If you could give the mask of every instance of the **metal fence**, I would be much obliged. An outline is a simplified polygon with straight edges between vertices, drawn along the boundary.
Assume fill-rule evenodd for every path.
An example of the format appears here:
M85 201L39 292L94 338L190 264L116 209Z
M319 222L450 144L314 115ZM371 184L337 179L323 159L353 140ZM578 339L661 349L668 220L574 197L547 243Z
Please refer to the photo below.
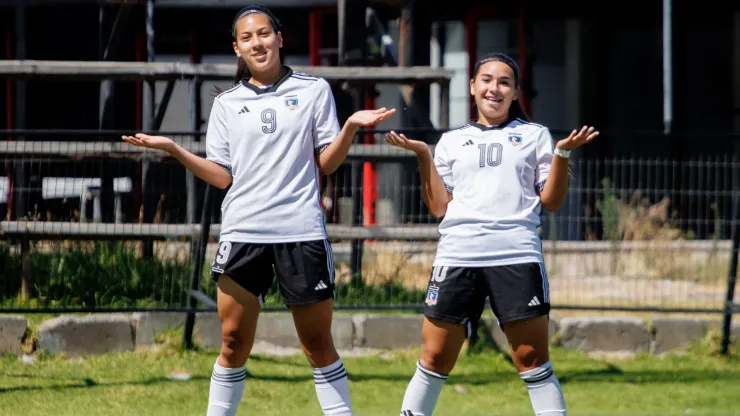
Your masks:
M219 203L224 193L190 176L179 163L159 152L135 148L120 141L120 132L43 132L12 132L14 140L0 141L6 172L0 179L0 209L5 219L0 225L4 241L0 246L0 311L46 312L51 311L106 311L211 309L206 297L197 302L188 294L199 293L215 299L215 286L208 273L216 249L220 217ZM726 306L733 248L731 237L738 224L736 209L740 195L740 161L726 154L701 157L574 157L568 199L558 214L543 212L541 230L553 308L720 312ZM338 308L365 309L421 309L437 242L436 222L421 202L417 164L412 154L383 145L355 145L345 163L335 174L322 179L322 202L335 258ZM171 134L184 147L202 153L205 147L195 134ZM265 301L269 310L283 308L276 283ZM200 245L202 231L209 235L207 245Z

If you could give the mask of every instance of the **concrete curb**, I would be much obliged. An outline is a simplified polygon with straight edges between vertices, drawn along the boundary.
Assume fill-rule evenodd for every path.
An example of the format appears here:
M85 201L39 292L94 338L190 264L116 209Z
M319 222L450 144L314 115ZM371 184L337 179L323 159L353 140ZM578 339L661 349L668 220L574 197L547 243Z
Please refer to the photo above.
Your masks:
M39 328L39 342L40 348L52 354L65 354L71 357L75 357L113 352L130 351L134 349L134 340L135 336L134 327L131 316L120 313L118 314L99 314L82 317L72 316L62 316L50 319L42 323Z
M697 318L656 318L650 321L631 316L611 317L586 317L550 319L550 343L566 349L597 353L632 355L640 353L660 354L683 351L706 336L709 330L721 328L721 320ZM39 347L49 353L79 356L131 350L154 345L156 336L164 332L181 329L185 319L185 313L146 313L129 314L102 314L83 317L61 316L43 322L39 329ZM337 349L348 352L372 351L420 347L422 341L421 330L423 319L422 314L395 314L335 313L332 334ZM300 344L290 313L277 312L260 314L254 343L260 353L270 353L272 348L277 355L289 352L300 353ZM0 316L0 351L20 354L27 327L25 316ZM216 312L197 313L194 334L195 343L209 349L221 348L221 326ZM508 342L495 319L485 318L480 323L500 349L508 350ZM733 323L733 340L740 343L740 322Z
M2 315L0 318L0 353L11 353L20 354L23 341L24 341L28 327L27 320L24 316L16 315Z

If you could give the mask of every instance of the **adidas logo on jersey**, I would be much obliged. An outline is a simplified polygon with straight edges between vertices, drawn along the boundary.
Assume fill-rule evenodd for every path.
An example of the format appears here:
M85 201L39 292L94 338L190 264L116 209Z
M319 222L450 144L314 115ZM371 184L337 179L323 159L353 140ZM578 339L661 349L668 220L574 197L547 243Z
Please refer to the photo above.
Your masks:
M250 112L249 111L248 109L245 105L238 113L238 114L242 114Z
M328 286L321 280L316 286L314 290L317 291L323 290L328 288Z
M464 146L462 147L472 145L474 144L472 140L470 140L466 141L462 146Z
M537 296L534 296L532 300L528 303L528 306L536 306L541 305L540 301L538 300Z

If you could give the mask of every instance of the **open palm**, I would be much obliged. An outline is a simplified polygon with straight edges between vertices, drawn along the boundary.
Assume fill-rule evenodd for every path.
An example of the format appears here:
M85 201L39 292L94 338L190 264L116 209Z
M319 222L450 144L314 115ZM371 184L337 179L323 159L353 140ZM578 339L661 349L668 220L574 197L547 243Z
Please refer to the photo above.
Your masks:
M149 148L158 150L167 151L171 150L175 145L174 141L168 137L147 135L142 133L139 133L134 136L122 136L123 140L131 144L136 146Z
M574 129L571 133L568 138L559 141L555 146L563 150L571 150L581 146L589 142L599 135L599 132L594 130L596 129L592 126L583 126L580 131Z
M425 152L429 148L427 144L423 142L415 140L409 139L403 134L399 134L391 130L386 136L385 141L394 146L400 147L414 152L418 154Z
M374 125L381 122L389 117L394 114L396 110L394 109L387 110L385 107L379 109L373 110L363 110L355 112L348 120L352 124L365 127Z

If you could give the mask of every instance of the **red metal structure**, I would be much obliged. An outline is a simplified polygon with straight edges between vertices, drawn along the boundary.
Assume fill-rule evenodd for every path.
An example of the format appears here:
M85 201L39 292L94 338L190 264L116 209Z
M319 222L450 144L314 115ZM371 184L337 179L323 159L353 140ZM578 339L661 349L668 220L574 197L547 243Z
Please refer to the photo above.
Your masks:
M324 11L319 10L314 10L309 13L309 64L312 66L320 66L322 62L320 51L322 40L322 24Z
M376 225L376 212L377 190L377 176L375 164L372 162L364 162L363 167L363 217L365 226ZM365 109L375 109L375 99L371 90L365 91ZM364 134L364 144L374 144L374 136L371 134ZM369 126L368 129L374 129L376 126Z

